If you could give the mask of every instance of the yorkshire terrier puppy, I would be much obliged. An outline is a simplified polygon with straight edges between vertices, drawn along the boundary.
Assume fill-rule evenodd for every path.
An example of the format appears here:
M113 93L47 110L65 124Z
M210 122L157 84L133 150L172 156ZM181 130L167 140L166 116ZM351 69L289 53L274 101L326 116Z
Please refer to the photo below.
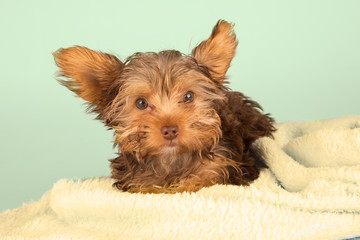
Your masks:
M213 29L211 36L196 47L189 56L173 49L159 52L136 53L122 62L115 56L78 46L59 50L53 54L61 76L67 78L58 81L89 103L89 110L97 114L97 119L103 121L106 126L115 131L115 143L119 150L118 157L111 160L112 176L116 181L113 185L124 191L150 193L170 193L188 191L197 191L203 187L218 184L246 185L258 177L259 173L249 147L258 138L272 135L274 120L267 114L263 114L260 105L246 97L240 92L231 91L226 85L226 73L235 54L237 43L232 24L220 19Z

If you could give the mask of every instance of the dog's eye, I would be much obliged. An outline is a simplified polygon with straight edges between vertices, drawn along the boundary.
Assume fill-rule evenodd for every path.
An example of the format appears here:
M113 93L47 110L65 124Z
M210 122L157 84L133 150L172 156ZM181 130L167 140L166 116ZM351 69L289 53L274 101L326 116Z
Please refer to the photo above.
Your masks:
M184 96L183 100L184 102L185 103L189 103L193 101L194 97L194 93L190 91L188 91Z
M138 98L136 101L136 105L138 109L143 110L145 110L148 106L148 105L147 101L143 98Z

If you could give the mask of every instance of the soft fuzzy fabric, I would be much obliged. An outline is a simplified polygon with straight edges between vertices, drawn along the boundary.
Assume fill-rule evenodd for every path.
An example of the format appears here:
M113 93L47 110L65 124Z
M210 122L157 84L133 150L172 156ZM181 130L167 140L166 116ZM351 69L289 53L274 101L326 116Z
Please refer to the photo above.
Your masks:
M184 193L172 195L162 194L133 194L120 191L111 187L113 180L108 178L100 178L75 181L61 180L46 194L38 201L27 204L17 209L6 211L0 215L0 239L19 239L23 240L38 239L104 239L108 240L115 239L341 239L360 236L360 116L333 120L312 122L293 122L278 124L275 139L265 138L259 140L252 146L259 158L263 158L270 168L260 172L260 177L250 187L218 185L203 189L196 193Z

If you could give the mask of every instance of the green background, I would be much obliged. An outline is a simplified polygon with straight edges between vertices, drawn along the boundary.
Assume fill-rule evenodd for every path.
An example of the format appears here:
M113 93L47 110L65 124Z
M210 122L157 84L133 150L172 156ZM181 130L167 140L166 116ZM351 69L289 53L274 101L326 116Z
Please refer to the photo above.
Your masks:
M218 19L225 19L234 23L239 42L237 55L234 59L229 74L232 88L242 92L261 103L266 112L270 112L277 121L303 121L334 118L360 114L360 1L355 0L323 1L307 0L295 1L225 1L124 1L120 0L114 1L7 1L1 0L0 5L0 82L0 211L20 206L24 202L38 199L61 178L75 179L110 175L108 159L116 157L112 146L112 133L106 130L101 123L93 120L94 115L86 115L82 100L73 97L72 93L57 83L54 78L56 69L51 53L61 47L81 45L94 49L116 54L122 59L137 51L159 51L165 49L176 49L189 54L192 48L208 37Z

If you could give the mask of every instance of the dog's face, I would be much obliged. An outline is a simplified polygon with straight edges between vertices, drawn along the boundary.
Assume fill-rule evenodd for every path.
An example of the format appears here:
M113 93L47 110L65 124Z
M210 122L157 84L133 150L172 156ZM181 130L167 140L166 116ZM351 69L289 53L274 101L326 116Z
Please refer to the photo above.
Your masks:
M209 148L215 144L221 133L219 117L214 109L214 102L222 99L222 93L218 84L212 80L208 73L207 69L203 68L196 63L192 57L184 56L176 51L165 51L163 52L142 54L131 58L124 68L118 81L121 82L120 90L109 108L107 113L112 125L116 132L117 140L123 151L139 152L139 156L143 157L157 155L169 155Z
M137 53L130 57L124 63L114 56L81 47L76 47L60 50L54 54L55 60L61 71L61 75L71 79L62 83L81 97L89 102L92 110L97 112L106 125L114 129L116 137L115 142L123 152L135 152L139 160L143 160L150 156L176 156L188 152L210 151L217 143L221 135L221 122L214 106L223 100L224 82L226 72L235 53L237 42L231 24L220 20L214 28L210 38L203 42L194 49L191 56L184 55L177 51L172 50L155 53Z

